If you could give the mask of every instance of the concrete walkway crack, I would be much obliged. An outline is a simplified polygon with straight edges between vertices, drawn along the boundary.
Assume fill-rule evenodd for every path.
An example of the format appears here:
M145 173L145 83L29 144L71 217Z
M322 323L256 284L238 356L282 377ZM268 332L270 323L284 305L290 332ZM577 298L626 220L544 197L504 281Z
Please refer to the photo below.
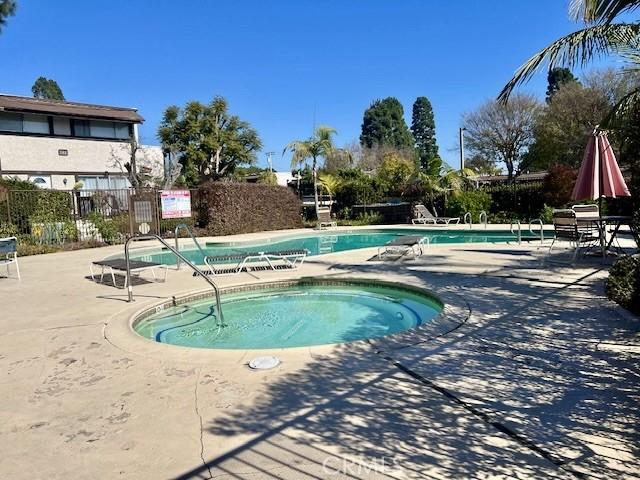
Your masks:
M194 406L195 412L198 417L199 421L199 427L200 457L203 465L207 470L209 475L208 479L212 479L213 477L209 464L206 461L204 457L203 427L203 419L198 407L198 387L200 380L202 368L199 368L195 384L194 393Z
M533 451L565 472L570 474L577 478L583 478L582 474L566 467L566 461L557 458L548 451L533 442L502 423L492 419L489 415L483 412L445 388L437 384L418 373L405 366L390 356L379 350L379 355L401 371L419 382L441 394L484 422L509 437L517 443Z

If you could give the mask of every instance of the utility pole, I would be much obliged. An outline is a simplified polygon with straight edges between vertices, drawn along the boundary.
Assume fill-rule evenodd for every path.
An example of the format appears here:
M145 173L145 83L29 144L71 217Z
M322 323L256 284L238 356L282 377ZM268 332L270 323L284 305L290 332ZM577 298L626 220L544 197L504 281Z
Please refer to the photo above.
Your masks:
M272 172L273 170L272 160L272 156L276 153L274 152L266 152L268 167L269 172Z
M460 155L460 171L462 172L464 169L465 158L464 153L464 134L463 132L467 129L463 127L462 127L460 128L459 129L459 133Z

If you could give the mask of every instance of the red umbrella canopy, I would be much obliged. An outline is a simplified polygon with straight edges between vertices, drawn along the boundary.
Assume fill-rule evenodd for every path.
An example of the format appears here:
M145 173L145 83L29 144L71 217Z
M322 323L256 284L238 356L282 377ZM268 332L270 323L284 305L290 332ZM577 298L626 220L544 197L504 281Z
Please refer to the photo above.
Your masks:
M589 199L594 200L604 197L630 196L629 190L625 182L608 139L606 133L601 131L596 131L589 139L575 186L572 193L572 199L577 200Z

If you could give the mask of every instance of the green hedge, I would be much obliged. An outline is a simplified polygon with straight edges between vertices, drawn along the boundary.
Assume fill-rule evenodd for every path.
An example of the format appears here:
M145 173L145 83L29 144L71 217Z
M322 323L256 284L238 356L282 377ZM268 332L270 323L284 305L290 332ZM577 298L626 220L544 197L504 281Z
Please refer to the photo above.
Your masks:
M537 218L544 207L543 185L540 183L528 183L520 184L505 183L482 188L491 195L490 213L510 218L517 218L522 219Z
M486 192L482 190L470 190L468 191L464 191L450 197L447 201L447 214L452 217L458 217L462 218L467 212L470 212L475 222L481 212L483 211L488 212L491 205L491 196Z
M287 187L245 183L219 182L208 182L198 187L199 203L198 208L199 222L209 235L225 235L294 228L299 228L303 226L301 214L301 202L294 192Z
M375 180L365 177L350 179L342 182L335 195L335 210L343 217L348 217L353 206L358 205L375 203L380 201L385 197L381 186Z
M640 256L637 255L621 257L613 266L609 273L609 277L606 283L606 291L608 298L614 301L633 312L640 314Z

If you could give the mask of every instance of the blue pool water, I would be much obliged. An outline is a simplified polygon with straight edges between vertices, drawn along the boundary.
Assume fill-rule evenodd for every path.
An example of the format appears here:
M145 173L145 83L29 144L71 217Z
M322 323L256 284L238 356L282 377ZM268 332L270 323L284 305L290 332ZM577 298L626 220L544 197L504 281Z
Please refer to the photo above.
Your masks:
M485 231L400 229L370 230L328 232L280 236L255 242L219 243L203 245L203 249L206 254L212 256L251 252L293 250L307 249L312 256L324 254L365 248L382 246L400 235L420 235L429 238L431 244L447 244L493 242L493 243L515 241L515 235L507 231ZM144 260L167 264L175 264L176 260L174 255L167 251L156 250L143 253L137 252L132 252L132 257ZM202 254L196 247L180 251L191 261L197 264L204 264L204 259ZM539 236L531 236L523 234L523 239L537 239Z
M198 348L233 349L281 348L341 343L389 335L417 327L433 319L443 308L442 303L431 295L407 289L371 284L364 285L342 284L303 284L284 287L222 295L222 308L224 315L224 326L219 323L215 310L215 303L211 299L192 302L164 309L134 324L134 328L140 335L158 342Z

